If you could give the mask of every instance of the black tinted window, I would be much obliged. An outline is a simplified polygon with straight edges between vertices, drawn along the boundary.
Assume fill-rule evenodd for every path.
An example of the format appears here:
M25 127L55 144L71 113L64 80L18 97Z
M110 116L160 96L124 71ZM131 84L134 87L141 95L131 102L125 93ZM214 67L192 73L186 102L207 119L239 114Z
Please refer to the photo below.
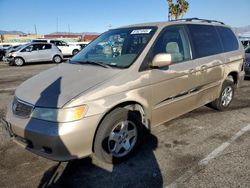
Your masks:
M250 47L248 47L245 51L245 53L250 53Z
M51 45L49 44L45 44L44 49L51 49Z
M62 41L55 41L51 40L52 41L49 41L57 46L66 46L66 43Z
M40 44L34 44L33 47L32 51L42 50L42 45Z
M218 54L223 52L219 37L216 30L214 26L204 25L188 25L193 42L195 53L196 58L199 58L212 55Z
M52 40L49 42L52 43L57 46L61 46L60 43L60 41L56 41Z
M220 27L218 26L216 27L218 31L222 41L224 52L227 52L237 50L239 46L238 43L238 42L234 34L231 29L224 27Z
M48 42L45 40L32 40L32 42Z

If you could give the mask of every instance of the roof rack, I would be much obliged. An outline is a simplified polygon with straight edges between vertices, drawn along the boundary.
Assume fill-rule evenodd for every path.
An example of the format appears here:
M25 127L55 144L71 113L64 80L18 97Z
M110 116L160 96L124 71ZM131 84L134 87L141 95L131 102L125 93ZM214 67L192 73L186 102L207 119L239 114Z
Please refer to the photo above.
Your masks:
M196 18L184 18L186 19L182 19L170 20L173 21L188 21L186 22L198 21L210 23L219 23L223 25L225 25L223 22L215 20L202 19Z

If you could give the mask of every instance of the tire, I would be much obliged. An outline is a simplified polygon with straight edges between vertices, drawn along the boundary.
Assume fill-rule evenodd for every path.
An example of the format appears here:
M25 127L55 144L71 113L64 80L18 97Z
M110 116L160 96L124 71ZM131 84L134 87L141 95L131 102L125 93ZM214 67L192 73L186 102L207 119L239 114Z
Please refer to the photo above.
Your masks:
M23 59L20 57L16 57L14 60L14 64L17 66L23 66L25 63L24 59Z
M219 98L208 104L208 106L215 109L220 111L224 111L224 110L228 109L232 101L234 96L234 92L235 88L234 83L231 78L227 79L223 82L223 83Z
M72 53L73 56L77 54L79 51L80 50L74 49Z
M94 143L94 156L100 160L107 163L114 164L119 163L127 159L132 152L136 149L140 142L142 137L142 125L140 117L134 112L128 110L124 108L118 108L111 112L104 118L97 131Z
M62 60L61 56L57 55L56 54L53 58L53 62L56 63L61 63L62 61Z

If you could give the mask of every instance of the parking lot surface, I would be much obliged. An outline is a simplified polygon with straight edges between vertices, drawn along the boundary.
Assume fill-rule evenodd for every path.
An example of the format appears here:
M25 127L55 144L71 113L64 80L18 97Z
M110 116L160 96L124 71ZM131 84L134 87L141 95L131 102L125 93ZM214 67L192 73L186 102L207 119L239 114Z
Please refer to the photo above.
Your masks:
M104 164L95 159L89 157L84 159L60 163L48 160L37 156L25 150L7 138L0 128L0 187L84 187L160 187L250 187L250 80L245 80L243 84L235 94L235 98L229 110L225 112L219 112L207 107L202 107L165 124L154 128L150 136L145 140L140 148L130 159L123 163L115 166ZM14 89L25 80L40 72L56 65L52 63L27 65L22 67L11 67L0 62L0 118L5 117L6 107L14 94Z

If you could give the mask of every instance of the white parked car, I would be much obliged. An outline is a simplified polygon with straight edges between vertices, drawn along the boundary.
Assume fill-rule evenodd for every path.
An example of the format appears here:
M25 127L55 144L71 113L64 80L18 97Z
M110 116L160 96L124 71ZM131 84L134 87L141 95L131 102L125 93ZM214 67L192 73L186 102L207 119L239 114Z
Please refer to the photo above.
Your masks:
M44 42L51 43L57 46L61 51L64 57L65 56L73 56L78 53L81 49L81 46L77 45L70 45L65 42L61 40L53 39L36 39L31 42Z

